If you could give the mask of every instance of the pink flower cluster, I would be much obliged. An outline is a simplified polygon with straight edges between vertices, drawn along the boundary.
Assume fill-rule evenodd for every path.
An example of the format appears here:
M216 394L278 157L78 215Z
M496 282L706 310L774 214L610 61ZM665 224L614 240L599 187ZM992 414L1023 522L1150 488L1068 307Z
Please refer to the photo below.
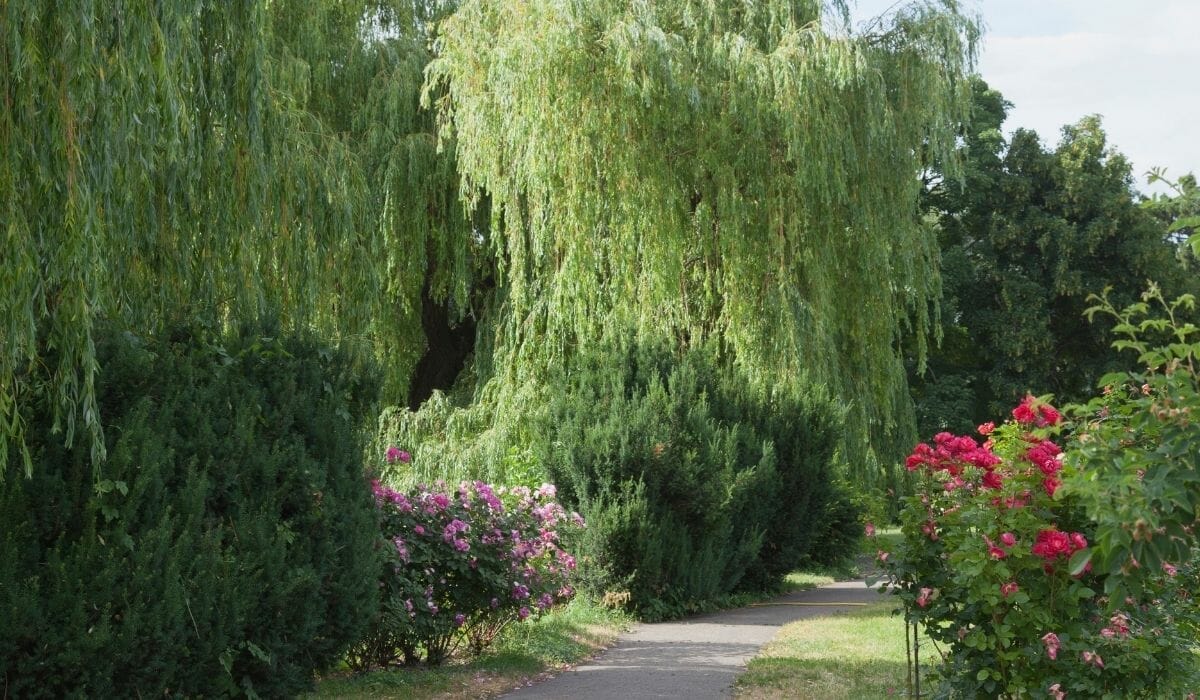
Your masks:
M411 455L406 451L402 450L395 446L390 446L385 453L385 459L387 463L391 464L398 461L406 464L411 462Z
M1042 636L1042 641L1046 649L1047 656L1052 660L1056 660L1061 644L1057 635L1051 631Z
M466 523L459 519L455 518L443 528L443 541L452 544L457 551L462 552L470 551L470 544L464 539L459 537L460 534L464 534L470 530L470 526Z
M1124 638L1130 636L1129 617L1122 612L1118 611L1111 616L1109 621L1109 625L1100 630L1101 636L1107 638Z
M559 542L562 529L584 524L579 514L566 512L554 499L558 490L549 483L536 488L497 488L480 481L462 482L456 489L439 480L434 486L420 485L402 494L374 479L369 483L378 510L380 531L394 556L380 579L386 605L401 606L404 613L389 633L424 648L444 648L453 634L469 637L472 644L487 644L508 620L522 620L574 595L571 580L577 561ZM411 455L392 446L383 457L388 462L409 462Z

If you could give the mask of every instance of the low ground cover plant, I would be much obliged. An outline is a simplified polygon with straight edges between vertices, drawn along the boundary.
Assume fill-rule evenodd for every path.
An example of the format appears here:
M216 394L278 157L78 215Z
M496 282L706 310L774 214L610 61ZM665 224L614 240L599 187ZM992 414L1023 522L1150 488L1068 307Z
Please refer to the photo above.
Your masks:
M940 697L1057 697L1158 697L1184 688L1196 665L1180 623L1189 611L1174 600L1186 586L1173 566L1153 572L1140 592L1113 599L1111 579L1121 573L1097 570L1091 564L1096 530L1078 501L1062 494L1063 444L1068 438L1060 412L1046 402L1028 396L1003 425L980 425L977 437L942 434L916 448L906 464L918 479L916 494L907 499L902 515L903 543L893 552L879 552L889 584L904 603L908 618L920 624L945 655L945 663L933 673Z
M576 561L565 545L584 524L580 515L566 512L555 500L555 486L498 488L476 480L450 488L443 482L399 492L373 479L372 484L381 536L379 585L383 601L371 630L351 652L347 662L357 670L389 666L400 660L409 666L422 660L431 665L442 664L460 644L477 655L489 646L507 625L540 615L572 599ZM390 462L409 462L410 454L392 446L385 457Z

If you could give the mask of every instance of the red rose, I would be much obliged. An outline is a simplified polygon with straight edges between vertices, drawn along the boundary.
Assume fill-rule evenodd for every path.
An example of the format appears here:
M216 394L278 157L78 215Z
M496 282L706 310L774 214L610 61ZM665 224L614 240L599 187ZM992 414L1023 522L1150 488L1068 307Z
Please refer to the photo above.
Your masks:
M1052 498L1057 490L1061 485L1061 481L1053 477L1046 477L1043 481L1043 485L1047 494Z
M1043 558L1049 562L1061 557L1069 556L1072 552L1071 539L1067 534L1054 529L1040 531L1032 548L1032 553Z
M1023 401L1017 407L1013 409L1012 414L1015 420L1019 423L1026 425L1034 423L1037 417L1033 410L1032 405L1034 400L1032 396L1027 395Z

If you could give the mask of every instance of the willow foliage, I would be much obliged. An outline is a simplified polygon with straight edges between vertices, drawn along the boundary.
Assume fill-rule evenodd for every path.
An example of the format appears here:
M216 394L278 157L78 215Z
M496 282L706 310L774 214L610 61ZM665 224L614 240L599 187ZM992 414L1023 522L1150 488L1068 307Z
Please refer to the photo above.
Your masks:
M977 26L952 0L914 4L892 16L890 22L851 32L844 3L789 0L720 3L713 0L467 0L440 28L427 90L458 163L463 196L472 205L490 197L492 238L504 292L495 330L496 378L485 392L503 412L519 409L518 396L581 345L606 337L607 330L632 328L642 335L668 334L684 347L701 338L721 338L727 354L753 382L821 382L852 402L852 419L861 438L846 456L861 466L871 459L867 446L908 439L913 423L898 348L903 332L914 332L922 356L939 294L936 239L916 218L919 168L932 155L951 163L956 128L966 115Z
M317 326L329 337L361 338L391 358L399 391L422 345L412 302L426 284L433 294L461 299L467 286L471 230L458 204L455 164L437 151L432 118L419 110L419 90L429 55L428 32L444 3L387 0L329 1L108 0L0 1L0 391L0 476L13 446L23 449L22 412L34 400L51 400L68 444L82 431L88 433L97 463L103 452L94 388L97 366L91 331L100 318L110 318L151 333L180 315L223 323L273 307L290 323Z

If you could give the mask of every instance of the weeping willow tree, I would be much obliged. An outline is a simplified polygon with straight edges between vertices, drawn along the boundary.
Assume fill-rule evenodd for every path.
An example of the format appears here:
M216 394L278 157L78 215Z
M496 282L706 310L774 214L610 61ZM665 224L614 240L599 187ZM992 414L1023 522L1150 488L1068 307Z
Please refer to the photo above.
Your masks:
M577 348L632 329L635 337L669 335L680 348L714 337L748 381L766 384L824 384L848 403L856 436L845 455L856 476L872 478L875 452L894 458L912 437L913 420L898 348L908 332L923 357L939 294L937 240L917 218L918 171L931 156L953 162L954 138L970 104L967 75L973 62L978 25L951 0L914 4L867 28L851 31L846 3L805 0L718 3L711 0L467 0L440 28L426 96L438 115L442 137L455 154L467 207L487 203L500 291L491 344L494 359L480 397L496 424L522 413L551 369L567 364Z
M471 264L472 227L458 202L458 181L451 155L438 155L433 120L419 108L419 92L429 54L429 31L447 4L420 0L226 1L8 0L0 3L0 407L0 477L12 454L22 454L26 472L31 464L23 439L25 409L34 401L50 401L56 409L55 427L69 444L84 434L99 465L104 451L94 389L98 368L91 333L108 319L139 332L154 333L181 316L220 324L273 309L288 325L308 325L387 357L395 393L406 391L408 373L423 351L422 295L443 306L464 307Z

